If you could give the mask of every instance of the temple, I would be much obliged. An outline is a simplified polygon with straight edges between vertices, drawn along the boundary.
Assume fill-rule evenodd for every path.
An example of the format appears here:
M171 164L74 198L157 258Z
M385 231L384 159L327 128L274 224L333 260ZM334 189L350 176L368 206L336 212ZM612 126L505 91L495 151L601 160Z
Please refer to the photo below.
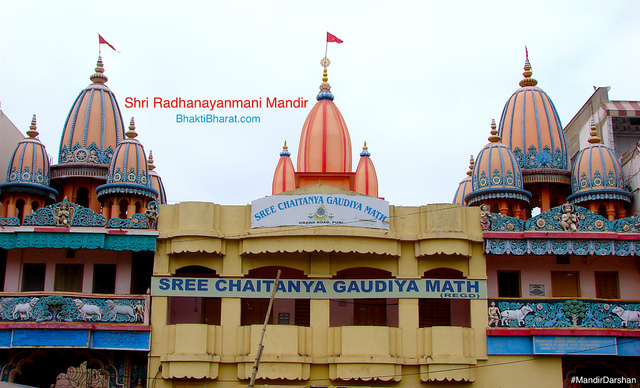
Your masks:
M599 88L565 128L550 97L537 85L527 53L520 85L507 101L498 120L478 118L477 131L489 131L488 142L470 157L467 174L455 190L453 203L400 206L391 205L378 191L378 176L364 135L354 155L346 118L341 114L328 81L329 58L322 58L323 75L317 100L300 126L300 141L290 149L287 141L264 174L273 174L271 194L243 206L208 202L169 203L153 154L144 150L145 124L132 118L125 121L99 58L90 83L72 104L62 128L57 164L52 165L34 114L24 137L12 140L10 122L0 116L0 133L12 149L2 154L7 169L0 186L0 381L42 387L245 387L254 382L258 387L398 387L463 386L576 387L573 377L619 379L625 387L638 385L640 348L640 217L638 213L640 194L640 105L632 101L609 101L607 88Z
M455 204L480 207L488 288L487 354L489 359L498 358L506 363L517 362L524 357L544 358L557 377L552 386L574 386L571 377L619 376L626 385L638 372L638 295L640 284L637 257L640 253L637 202L633 196L640 187L636 178L639 166L637 149L640 138L634 130L640 116L637 102L613 102L608 100L605 88L599 88L566 128L562 127L553 103L532 77L532 67L527 56L520 86L505 104L498 131L493 124L489 143L477 156L469 184L469 176L462 181L454 197Z
M126 132L115 95L106 84L103 63L99 57L90 85L83 89L72 105L62 130L57 164L50 165L50 157L44 144L40 141L36 115L32 119L24 138L15 144L11 152L2 154L8 161L0 191L0 284L3 290L0 300L0 350L1 380L30 386L47 387L91 386L96 387L130 387L146 385L147 353L150 345L150 287L157 236L158 206L166 201L165 191L150 154L148 160L132 119Z

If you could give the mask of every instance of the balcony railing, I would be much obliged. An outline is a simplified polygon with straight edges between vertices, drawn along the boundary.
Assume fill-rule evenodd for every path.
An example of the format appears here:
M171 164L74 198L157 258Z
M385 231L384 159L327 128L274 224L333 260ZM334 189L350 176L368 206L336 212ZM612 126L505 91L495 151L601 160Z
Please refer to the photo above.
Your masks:
M59 293L37 293L32 292L19 294L0 293L0 322L38 322L61 323L111 323L148 325L148 296L143 295L137 296L129 295L125 296L109 294L101 295L93 294L89 296L85 294Z
M640 329L640 302L636 301L575 299L488 299L488 327L517 328L595 328L618 329Z

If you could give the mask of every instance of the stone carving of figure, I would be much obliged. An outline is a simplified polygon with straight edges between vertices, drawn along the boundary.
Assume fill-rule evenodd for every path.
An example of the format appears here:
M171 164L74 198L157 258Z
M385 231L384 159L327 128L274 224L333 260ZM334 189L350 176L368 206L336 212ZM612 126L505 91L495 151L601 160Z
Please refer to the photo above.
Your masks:
M145 214L148 220L149 228L151 229L155 229L156 227L157 220L158 216L158 212L157 205L155 202L150 202L147 207Z
M73 215L74 209L70 206L69 202L65 200L58 205L54 210L54 218L56 226L62 226L71 227L71 220Z
M574 204L566 203L563 204L561 209L562 211L561 218L559 224L563 229L565 231L569 231L576 232L577 230L578 219L577 215L574 211Z
M497 326L499 321L500 321L500 311L498 307L496 305L495 301L492 301L489 308L488 309L488 317L489 321L488 323L489 327L493 327Z
M490 230L491 226L490 215L490 209L488 205L484 204L480 206L480 222L482 230Z

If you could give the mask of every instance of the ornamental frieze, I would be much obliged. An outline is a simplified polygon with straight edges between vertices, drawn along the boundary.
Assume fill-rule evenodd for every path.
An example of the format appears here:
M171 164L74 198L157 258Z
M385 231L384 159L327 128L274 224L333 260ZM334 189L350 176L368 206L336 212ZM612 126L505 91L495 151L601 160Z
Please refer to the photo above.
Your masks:
M481 213L483 220L483 230L496 232L554 231L559 232L604 232L627 233L640 233L640 219L638 215L611 221L586 208L568 203L555 207L526 221L496 213L489 213L488 209Z
M106 217L90 209L77 204L71 203L66 197L62 202L51 205L37 210L31 214L25 216L23 225L28 226L46 226L75 227L104 227L107 222Z
M548 300L496 299L488 301L488 326L504 328L593 328L620 329L640 329L640 302L630 302L576 299L558 300Z
M146 302L144 298L101 298L71 297L56 294L43 296L37 295L4 297L0 298L0 321L65 322L92 322L115 323L132 323L141 324L145 322L145 310Z

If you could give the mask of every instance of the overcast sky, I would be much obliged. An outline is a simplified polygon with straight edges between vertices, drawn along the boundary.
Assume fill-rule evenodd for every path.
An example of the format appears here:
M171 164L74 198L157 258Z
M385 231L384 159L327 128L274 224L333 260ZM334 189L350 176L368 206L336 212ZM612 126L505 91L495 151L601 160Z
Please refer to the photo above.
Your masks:
M64 121L78 93L90 83L98 53L98 32L121 52L101 46L108 85L118 99L126 125L134 115L140 140L147 151L153 151L157 171L163 178L169 202L206 201L224 204L245 204L271 193L271 183L283 142L287 139L295 166L302 123L314 103L323 72L319 62L324 55L326 31L344 40L344 44L329 43L329 79L336 104L345 118L351 136L355 170L362 144L366 140L378 174L379 194L396 206L451 202L459 181L465 177L470 153L475 156L487 142L492 117L498 121L505 102L519 86L527 47L537 85L550 95L565 126L594 91L593 86L610 86L611 100L640 100L640 1L628 1L260 1L76 1L0 1L0 101L2 110L24 134L33 113L37 114L40 137L56 164ZM176 113L195 114L210 113L199 109L129 109L124 106L126 97L174 99L263 99L263 109L230 109L213 111L217 115L260 116L259 124L176 124ZM306 109L267 109L265 101L270 98L310 100Z

